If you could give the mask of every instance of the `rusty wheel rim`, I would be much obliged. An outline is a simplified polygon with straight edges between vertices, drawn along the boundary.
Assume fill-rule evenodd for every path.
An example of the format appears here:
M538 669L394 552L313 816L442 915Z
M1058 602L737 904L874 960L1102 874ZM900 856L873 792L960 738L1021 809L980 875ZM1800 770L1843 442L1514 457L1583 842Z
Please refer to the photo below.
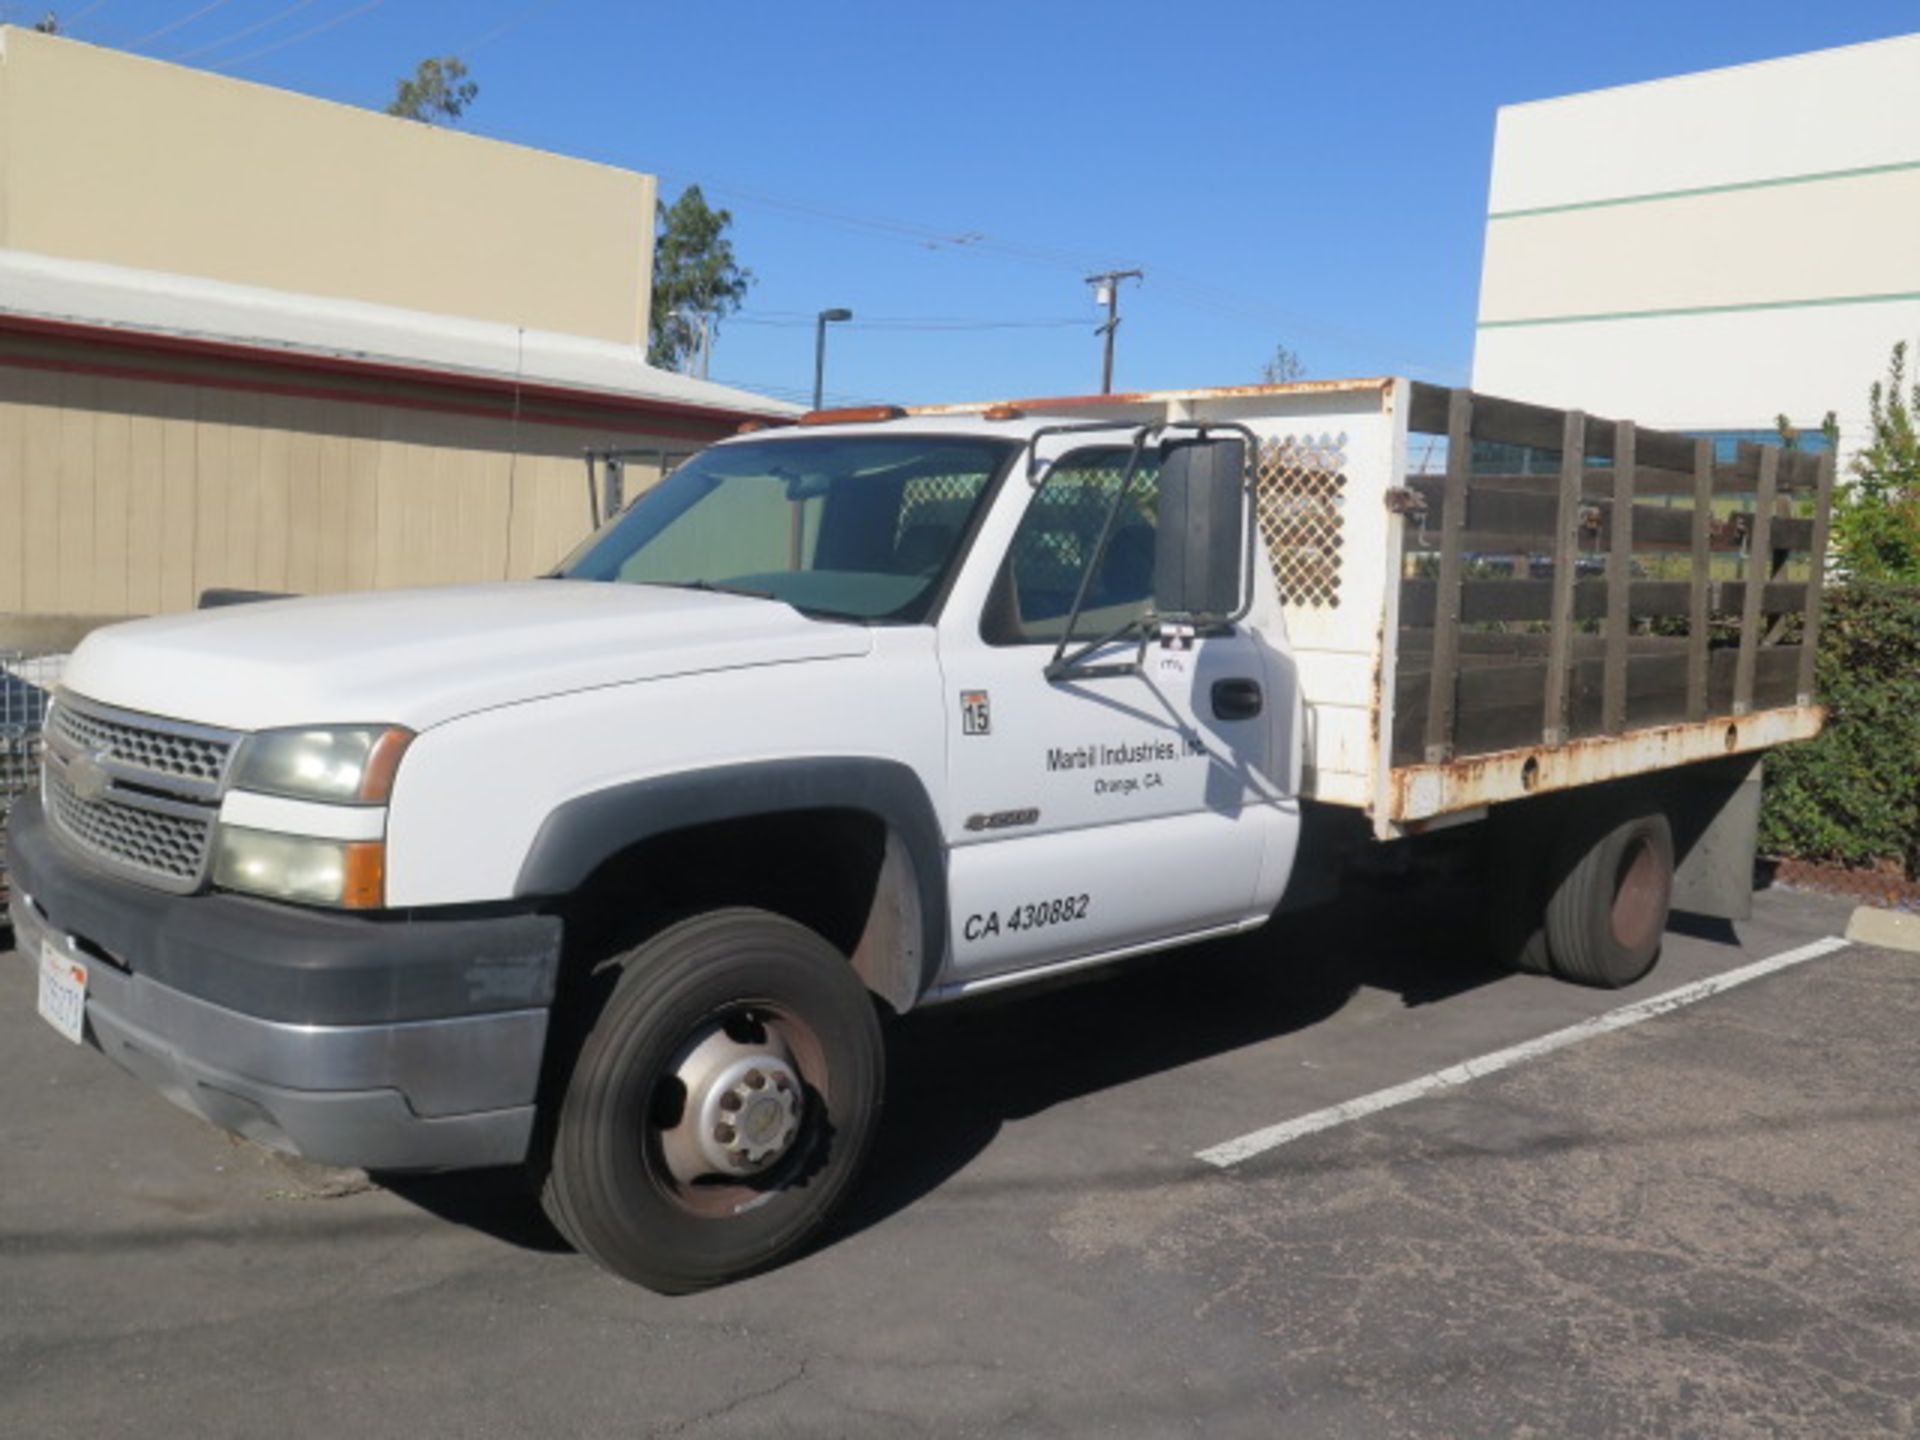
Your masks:
M1621 946L1632 952L1638 952L1655 943L1664 926L1665 888L1661 864L1653 846L1645 836L1634 839L1622 856L1617 869L1609 920L1612 937Z
M810 1025L793 1013L768 1001L736 1005L708 1018L682 1046L675 1059L650 1085L642 1143L642 1161L657 1189L685 1211L702 1218L726 1218L757 1207L807 1172L823 1121L829 1087L824 1048ZM750 1174L730 1174L712 1165L699 1166L680 1135L703 1107L701 1097L688 1094L679 1074L687 1059L714 1038L730 1032L740 1044L764 1049L776 1067L782 1059L804 1091L800 1130L765 1167Z

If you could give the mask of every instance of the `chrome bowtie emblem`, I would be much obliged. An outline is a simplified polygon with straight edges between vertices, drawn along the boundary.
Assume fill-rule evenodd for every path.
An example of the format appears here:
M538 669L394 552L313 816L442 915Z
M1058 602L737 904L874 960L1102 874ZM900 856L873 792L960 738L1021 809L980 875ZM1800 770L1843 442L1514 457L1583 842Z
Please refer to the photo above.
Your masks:
M103 798L110 788L111 778L101 762L101 752L84 752L70 759L67 769L67 782L77 798L87 802L95 802Z

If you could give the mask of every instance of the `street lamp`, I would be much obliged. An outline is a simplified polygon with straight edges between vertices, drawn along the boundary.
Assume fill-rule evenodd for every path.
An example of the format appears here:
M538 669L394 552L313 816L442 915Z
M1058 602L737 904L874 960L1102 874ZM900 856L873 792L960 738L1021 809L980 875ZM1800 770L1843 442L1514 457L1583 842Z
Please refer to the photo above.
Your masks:
M815 369L813 395L813 410L822 409L826 331L827 324L851 321L854 312L845 308L833 308L820 311L817 316Z

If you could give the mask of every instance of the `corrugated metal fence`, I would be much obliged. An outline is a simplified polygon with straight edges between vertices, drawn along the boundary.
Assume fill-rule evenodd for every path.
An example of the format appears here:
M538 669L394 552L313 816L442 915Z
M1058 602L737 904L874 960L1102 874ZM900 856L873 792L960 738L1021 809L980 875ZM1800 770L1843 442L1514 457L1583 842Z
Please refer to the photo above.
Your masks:
M65 655L27 656L14 651L0 651L0 899L4 899L8 890L4 864L4 831L14 801L37 782L41 736L49 698L64 666Z

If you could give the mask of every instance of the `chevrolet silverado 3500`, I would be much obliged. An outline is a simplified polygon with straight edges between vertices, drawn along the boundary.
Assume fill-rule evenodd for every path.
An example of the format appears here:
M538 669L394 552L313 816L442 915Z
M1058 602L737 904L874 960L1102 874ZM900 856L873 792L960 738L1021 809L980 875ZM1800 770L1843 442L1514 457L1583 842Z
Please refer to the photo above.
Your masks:
M1262 924L1279 909L1325 898L1352 872L1442 849L1486 868L1490 935L1515 966L1601 986L1629 984L1655 963L1670 904L1738 918L1748 903L1761 752L1819 729L1811 687L1832 464L1760 446L1718 462L1704 440L1391 379L821 415L713 445L610 520L549 577L520 583L273 600L104 628L74 652L48 718L42 784L10 823L11 919L47 1019L219 1126L311 1158L387 1171L524 1165L560 1231L604 1267L662 1291L694 1290L780 1262L815 1235L855 1179L883 1100L886 1016Z

